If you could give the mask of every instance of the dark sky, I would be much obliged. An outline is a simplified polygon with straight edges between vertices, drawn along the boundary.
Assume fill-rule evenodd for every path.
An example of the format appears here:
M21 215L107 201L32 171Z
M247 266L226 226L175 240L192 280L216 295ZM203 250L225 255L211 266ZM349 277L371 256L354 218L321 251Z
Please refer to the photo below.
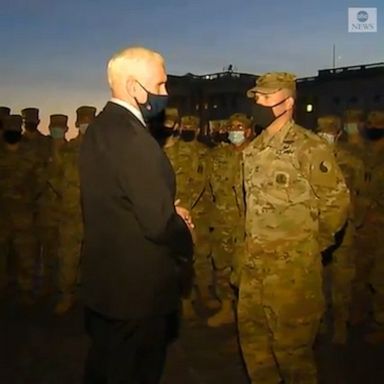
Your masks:
M184 74L188 72L203 74L218 72L231 63L241 72L258 74L266 71L281 70L294 72L300 77L315 75L318 69L332 67L332 46L336 44L336 66L345 66L384 61L384 6L381 0L361 0L357 3L345 0L292 0L288 1L242 0L136 0L0 0L0 75L1 105L9 105L15 114L28 105L40 107L44 125L49 113L65 113L70 115L72 125L74 111L79 105L90 104L101 108L109 96L105 72L106 62L115 51L131 45L140 45L159 51L165 57L168 72L172 74ZM378 29L377 33L348 33L348 7L377 7Z

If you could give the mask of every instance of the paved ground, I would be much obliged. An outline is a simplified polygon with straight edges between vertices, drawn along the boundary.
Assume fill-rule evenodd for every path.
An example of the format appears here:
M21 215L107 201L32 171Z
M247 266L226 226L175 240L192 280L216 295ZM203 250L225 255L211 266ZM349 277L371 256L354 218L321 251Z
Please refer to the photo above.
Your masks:
M52 302L47 299L30 308L26 309L17 304L15 295L10 295L2 303L0 312L1 348L0 384L80 384L81 380L83 363L87 347L87 338L83 331L83 317L81 304L64 317L55 317L52 313ZM238 349L235 326L230 326L219 329L208 329L202 322L193 326L186 324L182 327L179 340L172 345L169 352L163 384L244 384L248 382ZM316 346L316 352L321 384L384 384L384 346L376 347L369 346L362 341L363 329L352 329L347 347L335 347L330 343L328 334L320 336Z

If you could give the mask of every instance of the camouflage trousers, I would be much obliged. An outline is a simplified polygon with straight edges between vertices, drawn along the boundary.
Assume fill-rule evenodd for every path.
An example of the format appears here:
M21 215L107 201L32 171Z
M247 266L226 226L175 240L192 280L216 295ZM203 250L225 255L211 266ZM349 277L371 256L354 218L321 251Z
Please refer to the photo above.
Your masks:
M58 266L58 288L61 295L70 295L74 294L79 277L79 270L81 250L83 238L83 227L81 217L75 214L74 215L65 217L60 223L59 230Z
M56 283L55 280L57 260L58 242L58 223L52 223L50 226L47 222L45 225L39 224L36 229L38 241L39 241L40 259L39 277L41 281L41 283L45 290L51 291L54 287Z
M194 251L194 262L193 266L194 270L194 285L202 294L202 292L206 293L209 289L212 284L212 271L211 248L211 241L210 228L208 223L205 218L195 218L194 221L195 227L196 241ZM196 292L192 292L193 296Z
M215 292L219 300L234 300L235 298L234 292L231 284L231 280L234 269L237 269L239 253L241 253L244 236L243 232L237 224L232 226L216 226L212 234L212 256L214 272L214 284Z
M355 261L356 269L356 273L353 281L352 312L362 313L362 317L366 317L371 305L373 310L374 320L384 327L384 248L381 243L382 237L382 229L384 225L384 221L382 220L377 222L364 225L357 233L357 252Z
M8 283L10 278L9 274L10 268L10 263L15 269L16 279L20 290L24 292L32 292L35 284L35 277L38 259L38 242L33 229L32 215L28 213L23 214L19 213L8 218L7 223L0 226L0 256L1 262L0 279L0 283L3 289Z
M352 294L352 282L355 275L355 261L356 257L355 242L355 230L353 224L349 223L345 230L343 238L340 245L333 253L332 263L328 266L331 270L331 291L332 307L334 322L341 322L346 323L349 318L350 309Z
M252 383L275 384L283 380L285 384L312 384L317 383L317 371L314 359L312 348L324 307L324 302L321 285L321 265L320 254L309 247L300 247L296 250L283 250L267 252L247 244L247 250L245 262L242 268L239 291L238 312L238 324L241 347L249 375Z

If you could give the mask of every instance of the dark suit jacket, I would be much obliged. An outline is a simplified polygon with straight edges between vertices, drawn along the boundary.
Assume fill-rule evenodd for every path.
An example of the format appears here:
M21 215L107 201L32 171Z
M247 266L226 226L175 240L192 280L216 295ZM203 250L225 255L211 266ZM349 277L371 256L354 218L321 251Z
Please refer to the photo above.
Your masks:
M175 178L173 170L165 154L143 124L128 110L110 101L88 128L82 143L80 153L80 175L84 224L84 241L82 257L82 275L83 293L86 306L103 315L115 319L129 319L160 315L169 313L177 308L179 299L178 263L181 257L191 258L193 251L192 239L187 227L181 218L176 214L174 206L175 192Z

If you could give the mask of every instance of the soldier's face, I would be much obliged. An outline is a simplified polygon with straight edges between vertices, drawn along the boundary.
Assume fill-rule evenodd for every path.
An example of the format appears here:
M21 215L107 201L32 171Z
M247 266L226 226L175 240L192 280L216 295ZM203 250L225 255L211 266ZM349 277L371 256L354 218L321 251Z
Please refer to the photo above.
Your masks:
M268 107L272 107L272 110L275 116L278 116L288 110L292 108L292 99L283 88L275 92L266 94L262 93L255 92L255 102L260 105Z
M28 121L24 121L24 126L26 130L32 132L37 130L39 123L39 121L35 122Z
M243 123L241 121L235 120L231 122L228 127L228 131L245 131L245 127Z

